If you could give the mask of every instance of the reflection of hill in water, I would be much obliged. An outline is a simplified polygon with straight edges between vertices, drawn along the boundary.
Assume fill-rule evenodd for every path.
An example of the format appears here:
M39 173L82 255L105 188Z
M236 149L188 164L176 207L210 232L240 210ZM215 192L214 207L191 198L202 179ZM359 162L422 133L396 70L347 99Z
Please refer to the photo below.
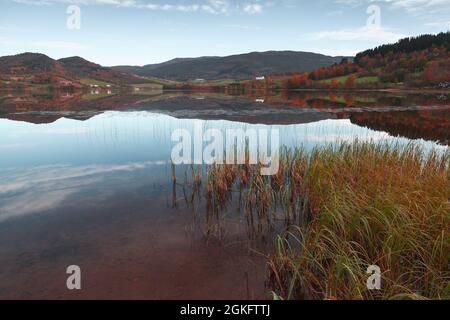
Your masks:
M162 101L158 101L151 103L145 103L139 109L171 116L176 118L183 119L220 120L224 120L254 124L276 124L283 125L307 123L315 122L328 119L336 119L337 115L319 110L286 105L280 106L233 98L229 99L222 99L215 97L203 98L188 97L184 96Z
M256 124L275 124L282 125L310 123L328 119L349 119L355 124L380 131L384 131L396 136L437 141L443 144L449 144L450 120L450 105L445 95L404 95L385 93L366 93L305 92L282 94L268 94L264 96L230 96L218 94L175 92L166 94L156 93L133 95L111 95L99 98L87 98L82 94L44 96L7 96L0 100L0 118L39 124L53 122L62 117L79 120L86 120L105 111L145 111L163 114L182 119L223 120Z
M354 113L350 115L351 122L358 125L367 127L374 130L381 131L385 131L394 136L399 136L406 137L410 139L420 139L438 141L442 144L446 145L450 145L450 109L445 110L423 111L393 112Z

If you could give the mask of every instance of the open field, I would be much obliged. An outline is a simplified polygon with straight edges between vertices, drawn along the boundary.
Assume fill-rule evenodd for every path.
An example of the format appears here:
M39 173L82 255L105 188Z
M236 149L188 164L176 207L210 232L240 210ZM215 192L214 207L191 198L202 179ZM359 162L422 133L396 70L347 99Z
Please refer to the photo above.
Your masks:
M103 87L107 87L105 86L109 85L111 84L103 81L88 78L84 78L80 80L80 82L81 84L86 86L95 85Z

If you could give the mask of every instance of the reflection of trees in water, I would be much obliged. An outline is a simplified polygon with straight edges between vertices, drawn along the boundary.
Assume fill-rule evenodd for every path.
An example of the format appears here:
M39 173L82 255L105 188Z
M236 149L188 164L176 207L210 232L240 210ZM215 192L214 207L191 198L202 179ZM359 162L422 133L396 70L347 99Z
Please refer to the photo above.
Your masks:
M303 91L301 92L292 91L288 92L282 92L277 95L268 95L263 98L269 103L277 103L303 107L324 108L349 107L392 106L401 106L405 107L410 106L423 106L450 105L450 101L446 94L410 94L387 92L365 92L361 91L357 92L347 91ZM254 93L250 97L254 98L258 95Z
M351 122L358 125L367 127L374 130L381 131L385 131L394 136L400 136L412 139L420 139L436 141L444 145L449 145L450 141L450 110L434 110L432 111L414 111L392 112L374 112L354 113L350 115Z
M414 110L390 111L353 112L347 109L339 115L344 118L349 117L352 123L379 131L385 131L394 136L400 136L412 139L420 139L438 141L442 144L448 145L450 140L450 102L446 94L406 94L379 92L372 92L368 93L362 92L341 92L332 91L328 92L284 92L280 94L280 102L274 96L265 99L277 103L284 103L300 107L319 109L333 109L359 107L363 108L388 107L402 107L407 108L434 107L438 106L449 107L449 109L439 110L426 110L422 111Z
M165 113L178 118L224 119L249 123L286 124L313 122L324 119L349 118L356 124L402 136L414 139L420 138L437 141L448 145L449 137L448 111L395 111L396 107L409 108L416 110L427 107L450 109L450 101L445 93L427 94L407 94L395 92L329 91L289 91L251 90L234 97L220 93L178 92L151 96L129 95L116 95L93 100L85 99L77 92L71 92L70 99L57 94L48 95L27 95L23 93L19 96L3 97L1 118L37 123L51 123L62 117L84 120L103 112L113 110L132 110L140 109ZM324 111L323 113L311 112L297 112L297 109L317 111ZM203 100L192 99L201 94ZM220 114L215 114L215 110L219 110Z

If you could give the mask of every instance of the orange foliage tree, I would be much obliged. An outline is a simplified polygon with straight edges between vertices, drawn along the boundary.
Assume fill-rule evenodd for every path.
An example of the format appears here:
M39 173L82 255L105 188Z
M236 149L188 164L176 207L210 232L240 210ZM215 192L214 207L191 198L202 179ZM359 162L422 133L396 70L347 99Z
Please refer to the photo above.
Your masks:
M345 85L347 88L351 88L355 86L356 81L356 77L354 75L350 75L347 79L345 83Z

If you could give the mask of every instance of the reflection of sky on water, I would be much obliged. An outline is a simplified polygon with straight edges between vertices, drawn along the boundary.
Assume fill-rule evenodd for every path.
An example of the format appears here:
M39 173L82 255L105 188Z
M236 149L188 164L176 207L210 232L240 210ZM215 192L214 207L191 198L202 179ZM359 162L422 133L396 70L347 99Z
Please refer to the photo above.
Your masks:
M147 184L151 184L151 178L162 181L165 170L155 170L157 165L159 169L162 163L148 162L116 164L68 165L58 165L58 164L17 169L12 168L0 171L0 222L8 218L52 209L63 204L83 205L86 201L100 201L114 195L111 193L120 189L135 188Z
M33 124L0 119L0 168L56 164L84 165L88 164L144 162L149 161L166 161L170 158L171 149L174 144L170 141L172 131L179 128L189 130L193 135L193 128L195 120L182 120L163 115L141 112L108 112L85 121L80 121L61 118L52 124ZM280 130L281 144L289 146L302 145L309 147L319 143L332 142L339 140L352 140L356 137L362 140L372 139L377 140L398 140L404 142L409 140L390 138L387 133L370 130L353 125L347 120L327 120L314 123L284 126L280 125L254 125L224 121L203 121L205 130L211 128L220 128L225 136L225 129L246 128L276 128ZM433 143L427 142L430 147Z
M60 208L67 203L90 199L95 196L97 202L112 195L120 189L119 185L126 186L130 189L139 187L146 183L167 183L165 175L172 148L171 135L174 129L187 129L193 134L195 120L182 120L163 115L141 112L108 112L85 121L61 119L51 124L39 125L0 119L0 222L10 217ZM227 121L202 121L204 129L215 128L222 130L224 137L226 129L275 128L280 130L281 146L303 146L310 148L319 144L344 140L351 141L357 138L361 140L389 141L407 143L407 139L391 137L383 132L378 132L353 125L347 120L328 120L314 123L283 126L252 125ZM426 146L443 148L431 142L423 142ZM93 190L91 195L85 190Z

